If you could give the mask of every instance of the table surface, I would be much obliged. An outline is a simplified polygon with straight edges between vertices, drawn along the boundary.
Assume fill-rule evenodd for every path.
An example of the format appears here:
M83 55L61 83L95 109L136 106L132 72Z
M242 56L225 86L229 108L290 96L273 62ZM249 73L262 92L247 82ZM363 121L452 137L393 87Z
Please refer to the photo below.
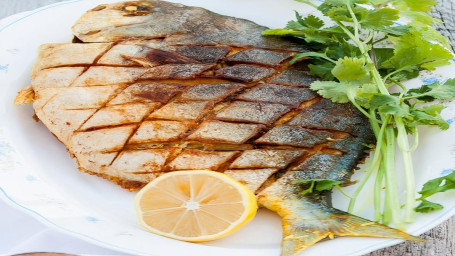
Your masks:
M448 256L455 255L455 216L440 225L421 235L421 238L426 239L428 243L405 242L398 245L378 250L364 256L443 256ZM21 12L35 9L45 5L63 1L64 0L0 0L0 19ZM448 1L453 8L451 1Z

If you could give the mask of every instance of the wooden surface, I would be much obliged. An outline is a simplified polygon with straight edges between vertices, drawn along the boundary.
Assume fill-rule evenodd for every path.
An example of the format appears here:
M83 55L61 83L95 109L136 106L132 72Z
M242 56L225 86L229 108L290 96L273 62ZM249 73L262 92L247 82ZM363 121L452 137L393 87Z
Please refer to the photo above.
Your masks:
M395 246L379 250L363 256L455 256L455 216L440 225L425 233L421 237L429 242L425 243L405 242ZM448 0L440 0L441 4L432 13L434 17L441 19L444 23L436 27L452 41L452 49L455 50L455 2ZM64 0L0 0L0 19L13 14L38 8L42 6L63 1Z

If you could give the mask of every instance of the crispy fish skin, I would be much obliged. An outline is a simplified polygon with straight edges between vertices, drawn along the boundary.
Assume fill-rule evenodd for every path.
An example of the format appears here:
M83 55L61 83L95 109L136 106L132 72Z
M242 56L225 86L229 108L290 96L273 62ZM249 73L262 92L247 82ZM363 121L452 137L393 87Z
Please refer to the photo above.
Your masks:
M265 28L250 21L218 15L204 9L159 1L132 1L106 5L101 5L87 12L72 28L79 40L90 43L47 44L40 47L38 58L33 68L31 88L22 89L17 98L17 104L33 103L36 115L67 148L71 156L75 157L80 170L108 179L129 190L139 189L153 179L169 171L204 169L223 172L237 179L256 193L259 204L278 213L283 219L282 255L295 255L325 237L342 236L368 236L420 240L405 233L335 209L331 205L330 192L301 195L302 187L291 182L300 179L333 179L347 183L356 166L369 153L365 145L373 142L374 138L366 118L351 105L334 103L319 97L307 87L315 78L308 75L307 71L288 67L285 61L294 54L305 51L301 45L278 38L261 37L261 33Z
M213 45L220 44L238 46L247 46L294 51L307 51L301 44L274 37L263 37L261 34L266 28L248 20L220 15L198 7L193 7L161 1L129 1L106 5L101 5L85 13L72 27L74 35L83 42L111 42L126 39L134 38L151 39L158 38L167 43L178 45Z

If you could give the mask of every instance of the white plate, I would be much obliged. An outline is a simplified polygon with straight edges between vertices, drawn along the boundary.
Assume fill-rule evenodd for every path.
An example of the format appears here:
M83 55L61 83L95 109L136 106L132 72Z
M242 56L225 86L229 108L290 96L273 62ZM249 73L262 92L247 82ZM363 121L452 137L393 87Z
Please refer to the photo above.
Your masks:
M180 255L190 256L215 255L259 256L279 255L281 234L280 219L272 212L261 210L255 219L242 230L231 236L214 242L199 244L186 243L157 236L142 230L137 223L132 204L134 195L103 179L77 171L76 164L69 156L63 145L56 140L42 124L32 119L33 111L31 106L13 106L12 102L18 90L29 84L31 67L36 57L36 49L41 43L58 42L67 42L71 40L71 25L87 10L101 3L116 2L112 0L73 0L44 7L17 17L0 27L0 192L2 198L47 224L69 234L104 247L132 254L169 256ZM310 8L290 0L210 0L177 0L183 4L200 6L219 13L248 19L270 27L283 27L293 16L293 10L311 12ZM455 129L453 125L448 131L442 132L434 128L421 130L421 142L419 150L413 155L418 189L427 180L444 174L455 167L454 145L455 141ZM335 256L360 255L401 242L396 240L369 238L339 238L334 240L321 242L305 251L302 255L330 255ZM445 209L426 215L418 215L415 224L409 225L407 231L415 235L421 234L455 214L455 190L432 198L444 205ZM428 83L436 79L443 80L449 77L455 77L455 64L430 73L423 74L412 83ZM360 200L357 214L370 219L372 213L365 207L370 198L366 192ZM455 121L455 103L448 103L448 107L442 114L450 122ZM334 204L341 209L346 209L347 199L335 193ZM363 174L360 170L354 178Z

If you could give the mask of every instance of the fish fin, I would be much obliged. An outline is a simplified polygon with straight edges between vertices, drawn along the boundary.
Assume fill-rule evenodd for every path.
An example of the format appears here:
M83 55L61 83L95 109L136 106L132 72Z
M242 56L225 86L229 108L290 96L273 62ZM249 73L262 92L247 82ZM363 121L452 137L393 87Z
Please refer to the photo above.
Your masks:
M282 256L293 256L297 254L310 246L327 237L332 238L335 236L350 236L369 237L390 238L424 242L423 239L411 235L407 233L357 216L332 208L327 207L329 214L324 216L324 218L318 217L316 221L319 224L315 225L307 223L303 225L301 219L283 217L283 227Z

